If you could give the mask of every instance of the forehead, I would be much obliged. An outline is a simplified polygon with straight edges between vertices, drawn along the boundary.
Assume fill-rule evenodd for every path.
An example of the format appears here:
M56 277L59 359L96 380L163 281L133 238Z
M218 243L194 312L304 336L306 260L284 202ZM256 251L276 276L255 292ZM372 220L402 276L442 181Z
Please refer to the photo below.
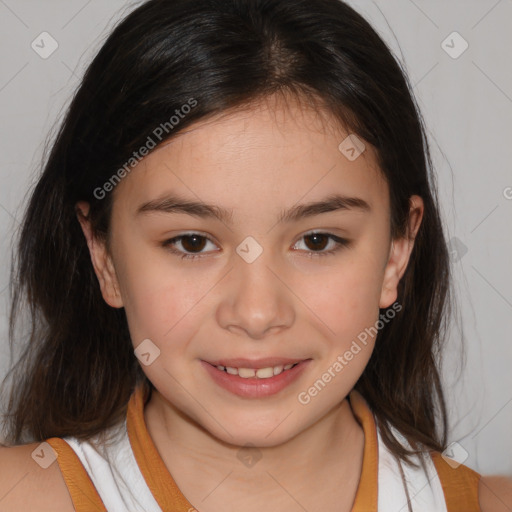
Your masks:
M386 209L388 204L387 185L378 166L374 148L366 142L364 150L357 159L350 159L338 148L350 143L352 135L330 114L294 101L284 101L280 98L258 102L245 108L227 112L195 123L164 143L140 161L115 189L114 201L118 206L134 212L141 203L155 199L168 192L179 192L181 196L236 210L241 215L252 216L258 208L281 208L303 200L311 201L332 193L363 197L375 209Z

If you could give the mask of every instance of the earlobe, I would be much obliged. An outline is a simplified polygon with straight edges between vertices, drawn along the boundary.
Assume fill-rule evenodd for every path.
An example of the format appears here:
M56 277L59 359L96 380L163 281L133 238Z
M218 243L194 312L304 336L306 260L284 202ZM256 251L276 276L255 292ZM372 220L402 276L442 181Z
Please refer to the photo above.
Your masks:
M118 308L123 307L122 298L118 290L118 283L114 265L106 247L105 243L94 236L88 215L89 211L89 205L86 201L81 201L76 204L76 209L77 217L87 242L92 264L99 283L103 298L112 307Z
M411 196L410 200L410 204L408 230L405 236L397 239L392 240L388 261L385 268L379 305L380 308L385 308L390 306L397 299L398 293L398 285L400 280L404 274L408 265L414 244L415 239L420 227L423 215L423 200L418 196Z

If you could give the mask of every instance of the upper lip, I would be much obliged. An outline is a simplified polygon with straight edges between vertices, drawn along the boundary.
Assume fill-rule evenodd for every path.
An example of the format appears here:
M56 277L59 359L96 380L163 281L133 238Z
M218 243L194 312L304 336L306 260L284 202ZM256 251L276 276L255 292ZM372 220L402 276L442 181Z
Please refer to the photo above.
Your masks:
M213 361L205 361L214 366L221 366L235 368L246 368L255 369L279 366L282 365L292 364L304 361L306 359L298 358L267 357L269 358L253 359L239 358L221 359Z

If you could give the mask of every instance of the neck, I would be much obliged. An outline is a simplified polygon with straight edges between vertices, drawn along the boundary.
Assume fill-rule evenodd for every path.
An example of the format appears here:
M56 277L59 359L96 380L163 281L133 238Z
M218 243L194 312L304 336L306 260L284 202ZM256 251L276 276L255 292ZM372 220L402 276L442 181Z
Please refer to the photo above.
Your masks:
M291 439L279 445L268 447L243 448L222 442L172 406L157 390L153 390L152 396L144 411L148 432L164 462L179 487L187 498L197 492L197 497L202 499L229 474L229 482L222 483L222 491L215 491L219 498L248 492L271 498L275 495L282 495L283 489L275 482L286 482L286 488L291 495L310 494L311 504L318 504L317 492L322 493L331 482L346 494L347 506L351 504L356 492L362 465L364 438L363 430L353 415L349 402L346 398L326 415ZM344 510L337 499L338 510ZM197 490L199 481L202 491Z

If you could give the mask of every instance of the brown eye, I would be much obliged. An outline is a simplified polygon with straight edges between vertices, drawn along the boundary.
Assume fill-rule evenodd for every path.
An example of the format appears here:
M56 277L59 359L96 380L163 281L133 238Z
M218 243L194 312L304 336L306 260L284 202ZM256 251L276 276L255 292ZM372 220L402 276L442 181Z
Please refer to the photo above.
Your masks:
M181 235L165 241L161 243L162 246L171 252L178 255L183 259L195 260L206 256L207 251L203 251L209 242L215 248L215 244L208 238L196 233Z
M305 247L301 252L305 252L307 257L313 257L328 256L336 254L341 249L344 247L350 247L350 241L327 232L313 232L302 236L300 240L295 244L303 243Z
M180 237L181 243L184 250L188 252L193 252L197 251L199 252L205 248L206 242L206 238L198 235L185 235Z
M323 233L315 233L308 235L304 236L305 241L310 239L311 243L306 243L306 245L310 250L317 251L323 251L328 244L330 237Z

